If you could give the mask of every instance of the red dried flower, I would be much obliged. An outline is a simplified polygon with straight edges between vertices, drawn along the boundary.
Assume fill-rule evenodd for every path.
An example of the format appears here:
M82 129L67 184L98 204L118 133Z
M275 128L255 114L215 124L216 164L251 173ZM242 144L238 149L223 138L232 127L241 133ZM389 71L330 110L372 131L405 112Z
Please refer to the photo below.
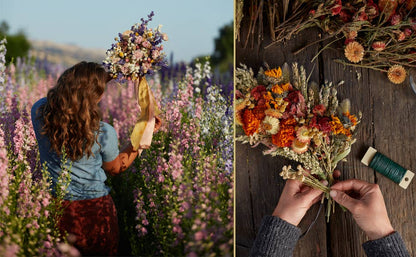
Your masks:
M381 41L376 41L378 42L374 42L372 45L372 48L376 51L383 51L385 49L386 45L385 43Z
M368 14L367 16L366 12L363 11L358 15L357 20L360 21L367 21L368 19Z
M339 15L343 22L350 22L352 17L352 16L349 12L345 10L341 10L341 13L340 11Z
M257 86L251 90L251 96L257 101L259 101L260 98L263 98L263 96L266 92L266 88L262 85L259 85Z
M306 107L305 100L299 89L288 94L288 96L284 98L284 102L285 101L289 103L286 108L285 110L284 117L288 117L293 115L297 115L298 117L302 117L306 114L304 114L305 108Z
M348 45L350 43L356 41L353 39L346 38L344 42L345 45Z
M325 133L330 133L331 131L331 127L329 121L330 123L330 118L326 117L323 117L318 120L318 124L317 124L320 131L324 132Z
M407 28L405 30L404 28L404 33L406 37L412 36L410 35L413 33L411 29Z
M340 14L340 13L342 9L342 2L341 0L337 0L335 5L331 8L332 16L334 16Z
M318 105L317 105L313 108L312 112L314 113L312 114L323 116L324 113L326 109L324 105L320 104Z
M365 10L367 14L369 19L371 20L377 17L378 17L379 13L379 9L377 5L372 1L368 1L367 3L366 10Z
M396 25L399 24L402 20L401 16L398 14L396 14L391 17L391 21L390 21L392 25Z

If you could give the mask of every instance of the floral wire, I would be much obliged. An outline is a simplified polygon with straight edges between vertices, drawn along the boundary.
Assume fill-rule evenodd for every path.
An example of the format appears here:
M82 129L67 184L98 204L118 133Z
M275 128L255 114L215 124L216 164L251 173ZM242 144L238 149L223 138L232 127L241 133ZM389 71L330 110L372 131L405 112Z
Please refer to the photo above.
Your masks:
M320 206L316 215L314 219L309 225L306 231L301 234L299 238L300 239L307 235L308 233L312 228L316 222L319 216L323 206L323 204L321 201Z

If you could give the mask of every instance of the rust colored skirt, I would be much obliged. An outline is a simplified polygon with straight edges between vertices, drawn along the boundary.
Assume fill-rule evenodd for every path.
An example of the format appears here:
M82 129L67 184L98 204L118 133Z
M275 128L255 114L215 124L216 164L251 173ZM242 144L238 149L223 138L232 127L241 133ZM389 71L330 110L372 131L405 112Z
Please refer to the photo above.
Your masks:
M63 201L64 212L59 224L59 227L62 234L68 233L68 235L72 234L75 238L74 246L79 250L82 255L107 256L113 256L117 255L117 252L119 233L116 209L111 196L109 195L102 197L93 199L73 201Z

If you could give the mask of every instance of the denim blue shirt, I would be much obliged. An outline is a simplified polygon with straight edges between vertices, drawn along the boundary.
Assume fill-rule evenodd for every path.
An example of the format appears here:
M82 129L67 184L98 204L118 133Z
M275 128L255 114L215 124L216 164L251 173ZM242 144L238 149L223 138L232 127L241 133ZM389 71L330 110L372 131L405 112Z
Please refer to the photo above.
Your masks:
M89 157L85 155L80 159L76 161L68 160L68 166L72 164L71 173L71 180L64 200L82 200L102 197L108 195L110 188L104 184L107 178L102 166L103 162L109 162L114 160L119 154L117 133L114 128L110 125L104 122L100 122L100 127L98 141L101 145L101 150L96 141L91 150L94 155ZM31 113L32 122L36 137L38 142L40 154L40 160L42 164L46 163L47 168L52 180L52 189L53 193L61 171L61 157L50 148L50 142L47 136L40 133L43 125L43 120L39 116L37 112L40 106L46 104L47 98L42 98L35 103L32 108Z

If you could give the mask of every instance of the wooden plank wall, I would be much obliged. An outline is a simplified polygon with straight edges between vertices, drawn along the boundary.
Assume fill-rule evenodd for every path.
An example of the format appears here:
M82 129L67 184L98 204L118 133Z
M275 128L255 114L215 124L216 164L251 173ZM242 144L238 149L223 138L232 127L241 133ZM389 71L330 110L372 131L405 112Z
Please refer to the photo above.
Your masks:
M332 50L325 51L311 64L311 60L322 47L323 43L313 45L295 56L293 52L310 43L319 39L319 33L312 29L298 35L288 42L263 49L272 42L265 23L264 38L260 45L244 48L243 44L248 31L247 11L241 29L242 40L236 43L236 65L243 63L256 70L266 62L271 68L294 62L302 64L311 75L311 80L322 83L326 80L336 83L344 79L345 84L338 89L339 99L350 98L352 105L352 114L361 110L364 116L357 135L357 143L353 145L351 154L347 158L348 162L340 164L338 167L342 172L341 180L356 178L379 184L384 196L390 219L394 228L400 232L411 255L416 257L416 180L412 182L408 189L404 190L388 179L361 164L360 160L369 146L373 146L382 153L406 168L416 172L416 96L410 88L408 79L401 85L395 85L389 82L385 74L367 69L345 67L332 60L343 57L342 51ZM255 148L236 142L236 231L236 253L238 257L248 255L263 217L272 213L277 203L285 182L278 175L282 167L291 162L283 158L273 158L269 156L263 156L261 147ZM367 240L366 236L355 223L350 214L338 208L327 225L323 212L309 234L298 242L294 256L335 256L352 257L365 256L361 244ZM318 209L318 204L309 211L300 225L304 230L315 216Z

